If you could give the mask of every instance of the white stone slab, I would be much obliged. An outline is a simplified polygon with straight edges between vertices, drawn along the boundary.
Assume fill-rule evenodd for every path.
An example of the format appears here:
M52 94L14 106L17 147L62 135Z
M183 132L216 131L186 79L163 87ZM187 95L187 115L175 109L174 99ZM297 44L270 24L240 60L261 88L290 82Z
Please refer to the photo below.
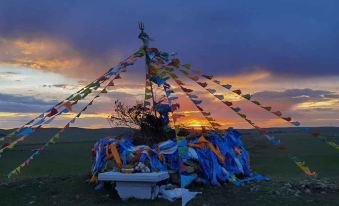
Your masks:
M103 181L118 181L137 182L158 182L169 178L168 172L147 173L130 173L110 172L106 172L104 173L99 173L98 178L98 180Z
M159 186L156 184L161 181L169 178L168 172L148 173L133 173L129 174L117 172L107 172L98 174L98 181L115 181L116 185L115 189L116 189L121 199L125 200L129 198L146 199L153 199L157 197L159 192Z

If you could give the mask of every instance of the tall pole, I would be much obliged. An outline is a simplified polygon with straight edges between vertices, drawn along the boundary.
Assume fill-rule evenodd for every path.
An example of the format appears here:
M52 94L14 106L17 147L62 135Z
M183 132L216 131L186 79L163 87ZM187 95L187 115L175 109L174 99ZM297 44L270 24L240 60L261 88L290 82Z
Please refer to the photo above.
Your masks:
M150 77L150 65L151 61L147 51L148 51L149 41L150 39L148 35L144 31L144 24L141 22L139 22L139 25L140 33L138 37L138 38L142 40L143 44L143 48L145 52L146 71L146 78L149 79ZM153 88L151 80L150 83L151 90L153 105L153 109L155 116L157 116L156 114L155 105L156 107L154 93Z

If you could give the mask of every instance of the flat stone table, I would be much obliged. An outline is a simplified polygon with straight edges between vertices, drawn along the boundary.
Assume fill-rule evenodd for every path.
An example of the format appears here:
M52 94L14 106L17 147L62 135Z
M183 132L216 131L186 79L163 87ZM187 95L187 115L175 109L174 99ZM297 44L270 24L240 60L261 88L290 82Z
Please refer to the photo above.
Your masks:
M117 183L115 188L119 194L120 198L124 200L129 198L146 199L152 199L156 198L159 192L159 186L156 184L161 181L169 178L169 174L167 172L147 173L131 173L109 172L99 173L98 178L99 181L113 181Z

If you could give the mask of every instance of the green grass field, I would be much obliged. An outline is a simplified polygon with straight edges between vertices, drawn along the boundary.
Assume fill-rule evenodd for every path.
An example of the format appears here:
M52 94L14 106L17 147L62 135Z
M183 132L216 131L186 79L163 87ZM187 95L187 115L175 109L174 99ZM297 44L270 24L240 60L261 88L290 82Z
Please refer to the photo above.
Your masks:
M275 148L265 139L252 130L241 130L245 144L250 153L252 169L256 172L272 178L272 181L264 182L254 182L238 187L228 184L221 187L192 185L190 189L194 191L202 191L202 195L194 199L189 205L304 205L339 205L339 152L318 139L298 129L272 129L276 137L281 139L287 149L282 151ZM88 177L91 166L91 160L90 149L95 141L109 135L113 136L129 132L122 128L113 129L102 129L92 130L73 128L64 133L59 142L50 146L44 151L27 167L23 169L20 175L7 179L7 174L30 155L33 149L40 147L46 139L56 132L56 129L42 129L33 136L13 149L5 152L0 160L0 205L90 205L180 205L180 200L173 203L161 199L150 201L130 200L125 202L120 200L109 184L104 190L98 191L94 190L87 182ZM307 163L311 169L317 171L318 176L314 178L306 177L287 156L296 156ZM328 135L339 134L339 128L319 128L322 134ZM325 185L323 189L314 189L317 181ZM339 142L339 136L334 136L332 140ZM310 187L311 192L299 187ZM286 184L291 186L291 190L284 188Z

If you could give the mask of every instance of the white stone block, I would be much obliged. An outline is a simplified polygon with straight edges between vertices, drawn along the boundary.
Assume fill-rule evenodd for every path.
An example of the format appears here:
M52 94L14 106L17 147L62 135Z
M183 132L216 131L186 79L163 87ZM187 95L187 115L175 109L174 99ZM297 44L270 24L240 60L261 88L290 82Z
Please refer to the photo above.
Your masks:
M140 199L153 199L157 197L159 192L159 186L156 184L161 181L169 178L168 172L148 173L133 173L129 174L117 172L106 172L104 173L100 173L98 177L98 181L115 181L116 185L115 189L116 189L121 199L135 198Z

